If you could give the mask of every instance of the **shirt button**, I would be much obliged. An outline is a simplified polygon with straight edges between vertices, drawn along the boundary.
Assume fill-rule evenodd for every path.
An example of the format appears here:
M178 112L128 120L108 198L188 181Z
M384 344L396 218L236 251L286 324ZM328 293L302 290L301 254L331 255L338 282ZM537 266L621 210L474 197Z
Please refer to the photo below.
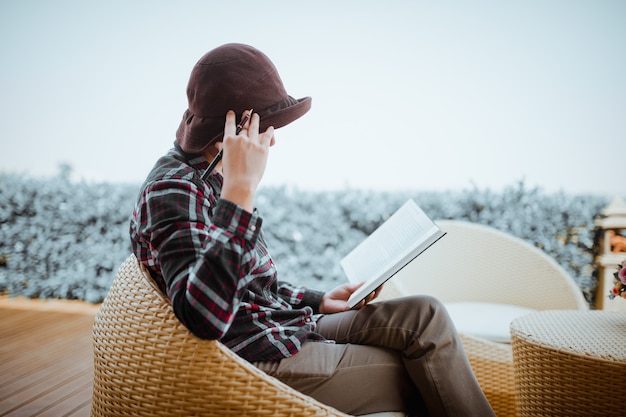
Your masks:
M254 225L253 224L250 228L252 232L256 231L256 226Z
M306 323L310 323L312 321L310 317L307 317L305 320Z

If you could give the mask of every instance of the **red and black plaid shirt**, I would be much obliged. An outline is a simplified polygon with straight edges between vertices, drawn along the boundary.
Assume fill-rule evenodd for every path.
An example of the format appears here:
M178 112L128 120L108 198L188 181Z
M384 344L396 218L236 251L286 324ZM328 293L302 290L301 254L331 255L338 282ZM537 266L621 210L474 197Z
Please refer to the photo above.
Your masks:
M315 331L315 322L312 316L317 312L323 293L277 281L277 269L266 247L261 229L262 221L257 212L251 213L228 201L219 198L222 185L222 176L214 171L206 181L200 178L208 163L204 157L191 158L175 147L157 162L141 188L130 224L130 234L133 251L139 260L147 266L158 285L170 299L176 315L187 328L202 339L218 339L235 352L249 361L276 360L293 355L299 351L306 340L324 340Z

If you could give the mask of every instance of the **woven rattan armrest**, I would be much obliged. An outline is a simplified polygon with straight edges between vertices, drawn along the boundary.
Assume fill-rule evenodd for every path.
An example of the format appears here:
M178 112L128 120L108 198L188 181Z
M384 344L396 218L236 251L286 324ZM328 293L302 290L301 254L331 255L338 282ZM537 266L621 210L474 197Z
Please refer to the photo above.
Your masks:
M267 375L229 350L219 342L199 339L186 329L175 316L169 302L155 287L135 257L131 255L122 265L107 296L97 314L93 331L95 372L92 405L92 417L126 415L149 416L261 416L347 416L295 390Z

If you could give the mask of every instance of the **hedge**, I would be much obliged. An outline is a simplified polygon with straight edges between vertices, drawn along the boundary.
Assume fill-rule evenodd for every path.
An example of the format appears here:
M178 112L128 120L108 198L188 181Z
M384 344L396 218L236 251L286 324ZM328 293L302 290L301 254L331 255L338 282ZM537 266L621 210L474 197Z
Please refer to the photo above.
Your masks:
M265 187L259 190L256 204L264 220L265 233L282 279L321 289L328 289L344 281L338 260L382 222L408 198L413 198L433 219L460 219L487 225L519 237L540 248L557 261L570 274L592 306L597 282L593 265L594 219L609 201L608 197L545 192L538 188L529 188L522 181L497 192L476 188L459 191L426 192L420 191L385 192L357 189L321 192L285 187ZM0 172L0 293L33 298L79 299L94 303L102 301L120 264L129 254L128 221L140 184L70 182L66 171L55 177L31 178Z

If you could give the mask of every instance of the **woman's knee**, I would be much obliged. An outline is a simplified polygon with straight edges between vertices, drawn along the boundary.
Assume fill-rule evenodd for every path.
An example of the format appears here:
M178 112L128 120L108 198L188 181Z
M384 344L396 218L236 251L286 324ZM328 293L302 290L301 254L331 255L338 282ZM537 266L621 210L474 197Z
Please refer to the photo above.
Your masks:
M399 303L396 307L397 311L394 315L402 321L402 326L413 328L420 339L443 340L450 341L457 338L456 330L444 304L437 298L427 295L417 295L398 299Z
M397 299L401 306L395 308L399 308L405 315L416 315L422 319L425 317L430 321L435 321L442 324L451 323L450 317L444 304L438 298L428 295L416 295Z

